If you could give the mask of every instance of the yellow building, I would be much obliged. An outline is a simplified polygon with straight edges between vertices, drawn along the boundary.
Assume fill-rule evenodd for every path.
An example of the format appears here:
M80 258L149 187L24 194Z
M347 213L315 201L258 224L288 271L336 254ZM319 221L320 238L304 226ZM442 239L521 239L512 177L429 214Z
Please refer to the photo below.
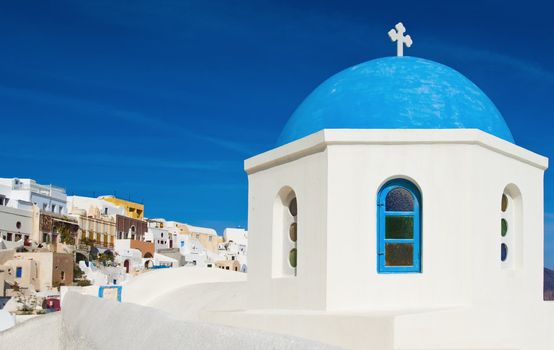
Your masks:
M95 244L104 247L113 248L116 235L116 231L115 218L111 217L103 217L99 215L89 214L89 216L83 215L78 217L80 232L79 236L80 240L87 238L95 241Z
M108 248L113 248L115 243L116 235L116 216L124 214L124 210L123 206L118 206L103 200L95 198L78 196L68 196L67 201L68 215L76 219L79 227L78 244L85 239L93 240L96 246Z
M178 223L174 223L174 225L180 232L180 234L189 236L192 238L196 238L205 249L213 253L218 253L218 245L223 242L223 237L217 235L216 231L210 228L198 227L186 224Z
M138 203L125 200L109 195L111 196L102 196L98 198L116 205L121 206L125 209L125 215L132 218L137 219L144 219L144 205Z

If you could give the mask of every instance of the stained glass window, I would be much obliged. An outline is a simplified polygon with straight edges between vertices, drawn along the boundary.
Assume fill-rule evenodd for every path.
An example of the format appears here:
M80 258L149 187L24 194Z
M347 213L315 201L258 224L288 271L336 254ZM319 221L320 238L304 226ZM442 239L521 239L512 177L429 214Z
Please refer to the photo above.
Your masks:
M501 221L501 235L502 237L506 236L508 229L508 224L506 219L502 218Z
M297 238L297 223L292 223L289 228L289 237L292 242L296 242Z
M413 239L413 216L385 216L385 239Z
M297 241L298 235L297 216L298 212L296 195L292 199L290 195L286 198L288 198L288 203L286 207L288 210L288 214L286 220L289 222L288 226L284 226L283 239L284 237L284 252L283 261L286 265L288 260L288 267L285 267L287 274L297 276Z
M507 194L503 194L502 196L501 207L502 212L505 212L507 210L508 204L508 199L506 195Z
M514 264L514 255L510 252L513 252L515 235L516 235L515 229L514 214L515 210L513 198L508 190L506 188L502 194L501 201L500 224L500 249L501 253L500 257L502 268L513 268Z
M298 249L294 248L289 251L289 263L291 267L296 268L297 264L297 250Z
M413 211L414 205L413 197L411 193L406 189L402 187L397 187L389 192L386 198L386 211Z
M508 248L507 244L503 243L501 245L501 261L506 261L506 260L508 256Z
M297 202L296 197L292 199L289 205L289 210L291 215L293 216L297 216Z
M413 244L395 243L385 243L385 260L386 266L413 266Z

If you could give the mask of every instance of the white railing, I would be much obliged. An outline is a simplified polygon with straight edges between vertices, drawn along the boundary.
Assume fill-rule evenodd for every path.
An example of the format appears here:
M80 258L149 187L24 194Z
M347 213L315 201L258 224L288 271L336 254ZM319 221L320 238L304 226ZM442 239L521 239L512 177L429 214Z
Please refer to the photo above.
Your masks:
M65 190L64 188L52 185L41 185L36 183L32 183L30 186L25 184L19 189L27 189L32 191L33 192L43 194L43 195L54 196L58 195L59 196L65 196Z

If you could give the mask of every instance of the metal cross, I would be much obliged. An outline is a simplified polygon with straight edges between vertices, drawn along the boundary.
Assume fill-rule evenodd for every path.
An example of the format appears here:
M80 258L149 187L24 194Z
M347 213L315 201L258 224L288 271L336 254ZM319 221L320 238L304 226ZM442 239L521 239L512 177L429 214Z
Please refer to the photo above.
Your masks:
M404 43L409 48L414 43L409 35L404 36L406 29L400 21L395 27L395 29L391 29L388 34L392 42L397 42L397 56L403 56L403 49Z

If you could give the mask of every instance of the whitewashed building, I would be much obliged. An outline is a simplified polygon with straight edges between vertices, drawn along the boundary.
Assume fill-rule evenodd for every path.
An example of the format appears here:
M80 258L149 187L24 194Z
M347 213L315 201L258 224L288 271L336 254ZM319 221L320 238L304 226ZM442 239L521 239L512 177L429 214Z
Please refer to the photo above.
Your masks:
M151 219L147 221L147 231L144 236L144 241L154 243L156 253L161 249L166 249L173 248L173 243L175 238L168 229L164 228L165 221L161 221L160 219Z
M15 249L24 245L31 245L30 239L33 237L33 233L38 231L39 210L35 207L30 210L14 208L0 205L0 242L0 248Z
M37 206L41 210L45 212L51 212L57 214L67 214L67 196L64 188L52 185L46 185L38 184L35 180L31 179L5 178L0 178L0 202L9 207L21 209L31 210L33 204Z
M244 229L240 228L225 228L223 233L224 241L227 242L233 241L239 245L243 246L247 246L248 244L248 231Z
M125 215L125 211L124 207L116 205L112 203L99 198L80 196L74 195L67 197L67 206L69 214L74 214L78 215L89 212L98 211L101 216L107 217L111 217L115 218L116 215Z
M228 261L238 261L240 265L240 272L248 272L248 230L237 228L226 228L224 231L224 242L219 244L219 253L222 259Z
M554 304L543 301L543 176L548 164L548 159L517 145L501 114L482 91L459 73L441 64L413 57L390 57L359 64L335 75L314 90L298 108L286 125L274 149L245 161L249 184L249 272L250 308L317 311L336 320L329 324L317 317L295 322L294 312L288 313L290 328L278 326L279 318L266 315L262 318L283 332L313 334L314 326L321 339L354 348L447 349L498 349L502 348L553 349ZM353 325L352 331L336 327L336 323Z

